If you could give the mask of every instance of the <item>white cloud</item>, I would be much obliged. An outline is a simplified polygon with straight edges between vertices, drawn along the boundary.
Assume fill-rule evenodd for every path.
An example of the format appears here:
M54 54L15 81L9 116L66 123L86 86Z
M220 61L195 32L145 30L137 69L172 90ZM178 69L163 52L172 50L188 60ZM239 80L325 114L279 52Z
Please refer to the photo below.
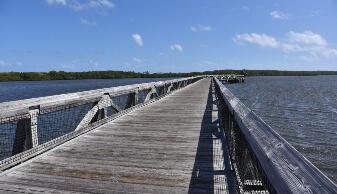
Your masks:
M247 34L240 34L235 36L234 41L236 42L240 42L244 41L257 44L261 46L262 47L268 47L277 48L279 45L279 43L274 37L266 35L267 34L257 34L255 33L249 34L245 33Z
M300 46L296 44L284 43L282 45L282 50L289 53L292 52L299 52L303 51L303 48Z
M67 4L66 0L47 0L47 4L50 5L61 5L65 6Z
M80 20L81 24L88 26L96 26L96 22L87 20L88 19L81 18Z
M181 52L183 52L183 48L181 44L176 44L178 43L174 44L170 46L171 50Z
M75 11L80 11L90 9L110 9L114 7L115 6L113 2L110 0L87 0L83 1L77 0L46 0L47 4L50 5L59 5L64 6L70 8Z
M142 63L142 60L138 58L134 57L133 60L137 63Z
M90 0L88 4L89 7L100 7L113 8L114 6L114 4L109 0Z
M141 47L143 46L143 40L140 34L136 33L131 35L133 36L132 37L137 45Z
M291 31L286 34L286 39L278 40L274 37L264 34L258 34L254 33L250 34L238 34L233 38L234 42L239 43L246 42L256 44L262 47L267 47L272 48L279 49L286 53L299 53L303 54L308 55L312 58L317 58L326 57L324 58L333 57L337 57L337 49L330 47L325 39L320 35L309 31L302 32L302 33Z
M270 11L270 15L275 19L277 19L284 20L289 19L289 14L279 11L272 11L271 13Z
M193 26L191 26L191 31L196 32L203 32L201 31L208 32L213 30L213 28L211 26L198 24L199 25Z
M293 42L301 43L311 45L325 46L327 45L327 41L321 36L322 35L316 34L310 31L306 31L302 33L297 33L293 31L291 31L287 33L287 36L290 41Z

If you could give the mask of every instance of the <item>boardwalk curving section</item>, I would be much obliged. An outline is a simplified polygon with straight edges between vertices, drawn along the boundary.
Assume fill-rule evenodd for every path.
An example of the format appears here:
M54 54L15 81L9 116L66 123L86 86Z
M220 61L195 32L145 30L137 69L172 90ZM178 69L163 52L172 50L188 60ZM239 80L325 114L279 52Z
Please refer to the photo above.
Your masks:
M199 81L153 103L132 112L61 145L5 172L0 177L0 193L25 192L38 193L42 192L69 193L152 193L226 193L233 190L234 184L229 165L223 132L218 128L217 110L210 77Z

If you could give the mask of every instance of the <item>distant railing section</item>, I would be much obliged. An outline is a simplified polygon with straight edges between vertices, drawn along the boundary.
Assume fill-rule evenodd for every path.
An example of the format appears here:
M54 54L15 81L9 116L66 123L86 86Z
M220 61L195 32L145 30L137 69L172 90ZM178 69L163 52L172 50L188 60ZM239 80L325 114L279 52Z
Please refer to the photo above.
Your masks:
M337 186L293 147L270 127L264 121L248 108L237 98L215 77L213 80L215 88L221 124L224 129L226 138L228 144L232 168L234 171L237 181L237 190L241 193L333 193L337 193Z
M136 108L148 103L173 91L186 86L203 78L204 77L193 77L187 78L156 82L116 87L53 96L31 99L0 103L0 171L10 167L71 139Z

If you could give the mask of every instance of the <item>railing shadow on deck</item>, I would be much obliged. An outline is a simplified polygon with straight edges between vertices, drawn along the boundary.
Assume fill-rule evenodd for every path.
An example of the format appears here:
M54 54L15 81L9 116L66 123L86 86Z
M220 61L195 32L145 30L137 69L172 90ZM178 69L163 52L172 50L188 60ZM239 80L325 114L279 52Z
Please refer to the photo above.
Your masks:
M236 193L235 186L235 180L233 174L230 169L230 164L228 156L228 152L226 146L225 140L224 133L218 126L219 121L217 118L214 122L212 119L212 113L218 110L212 107L217 104L215 98L213 100L213 93L212 86L210 86L209 91L207 102L205 110L202 121L198 143L195 160L190 182L188 194L209 193Z

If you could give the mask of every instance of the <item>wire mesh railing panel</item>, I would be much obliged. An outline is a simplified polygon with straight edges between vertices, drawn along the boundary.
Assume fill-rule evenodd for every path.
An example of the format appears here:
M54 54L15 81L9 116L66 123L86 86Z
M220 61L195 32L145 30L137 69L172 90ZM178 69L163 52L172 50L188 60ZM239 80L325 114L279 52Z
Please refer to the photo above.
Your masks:
M241 132L241 130L237 124L235 120L235 114L229 110L221 93L219 86L215 83L216 92L218 100L219 113L224 130L229 149L229 153L232 165L236 176L237 182L237 190L241 193L269 193L266 181L263 177L263 173L259 167L260 164L257 162L251 150L249 145Z
M129 94L122 94L124 95L120 95L112 97L112 100L115 105L121 110L125 110L126 109L128 100Z
M245 192L260 191L267 191L267 189L264 185L261 173L258 169L259 164L255 161L253 156L246 141L242 135L235 122L232 131L232 144L233 148L232 157L233 163L235 166L234 168L238 177L239 181L238 182L241 190Z
M106 112L108 118L109 117L117 113L117 110L111 106L110 106L106 108Z
M161 85L163 86L156 87L156 93L159 95L157 96L161 96L164 95L165 89L165 85Z
M42 144L56 138L71 132L75 130L84 117L93 106L94 106L95 102L88 102L88 103L77 105L71 105L65 106L55 111L49 111L46 113L38 115L38 134L39 144Z
M144 103L147 96L149 92L149 89L142 89L144 90L139 90L138 97L138 103Z
M11 117L8 117L0 119L0 160L2 160L11 156L12 155L15 141L19 141L23 142L25 141L23 136L16 136L16 132L17 126L21 124L20 120L27 119L28 119L29 115L25 114L26 115L19 115Z

